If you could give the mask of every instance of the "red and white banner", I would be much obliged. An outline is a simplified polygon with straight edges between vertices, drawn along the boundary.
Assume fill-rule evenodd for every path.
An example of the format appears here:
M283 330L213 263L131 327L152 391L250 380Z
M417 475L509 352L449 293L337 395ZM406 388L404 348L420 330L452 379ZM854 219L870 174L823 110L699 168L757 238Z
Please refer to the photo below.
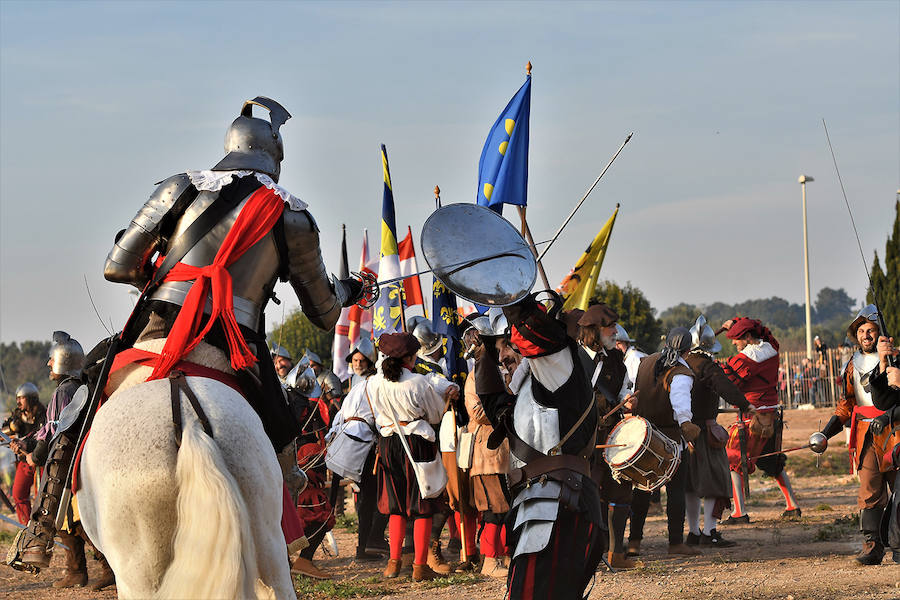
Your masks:
M335 333L333 345L333 371L343 382L350 376L349 367L345 360L350 348L358 342L361 330L365 331L367 335L371 336L372 318L371 311L363 309L356 305L342 309L340 317L335 327ZM377 277L378 261L370 259L368 247L368 238L367 229L364 228L362 250L358 272L368 272Z
M398 245L400 265L400 272L401 276L406 275L412 276L403 280L405 298L407 307L421 307L423 315L425 314L424 303L419 276L415 275L418 271L411 228L408 225L408 231L407 235Z

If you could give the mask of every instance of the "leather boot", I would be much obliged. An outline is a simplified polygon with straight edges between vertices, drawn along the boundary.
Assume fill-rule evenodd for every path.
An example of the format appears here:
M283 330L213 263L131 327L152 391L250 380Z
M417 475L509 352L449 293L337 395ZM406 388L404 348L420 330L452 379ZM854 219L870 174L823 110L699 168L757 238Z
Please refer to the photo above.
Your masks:
M315 579L324 580L330 579L333 577L315 566L310 559L306 558L301 555L294 562L291 567L291 573L301 575Z
M52 555L53 539L56 533L55 522L65 485L64 480L75 452L75 444L65 433L55 439L50 449L44 476L41 481L39 496L29 522L16 539L16 550L7 557L7 564L18 570L34 570L48 567Z
M401 560L397 559L389 559L386 567L382 575L386 578L395 578L399 575L401 568Z
M636 562L626 557L624 553L617 553L610 551L607 557L610 566L616 569L630 569L637 566Z
M508 568L503 563L502 557L493 557L485 556L484 559L481 570L481 574L497 578L506 578L508 575Z
M639 556L641 555L640 549L641 545L641 539L630 539L627 545L626 554L625 552L626 557Z
M701 551L697 548L682 543L680 544L668 545L668 555L678 555L691 556L700 555Z
M426 564L421 565L417 564L413 564L412 578L414 582L430 581L440 576Z
M443 558L441 550L441 545L439 540L433 540L430 545L427 561L427 565L436 573L442 576L450 574L452 570L451 565Z
M104 556L98 552L97 555L98 564L100 571L99 575L89 584L89 589L93 591L100 591L107 587L115 584L115 576Z
M59 531L58 534L61 542L69 548L66 551L66 567L63 578L53 583L53 588L62 588L81 587L86 585L88 581L88 577L84 547L84 540L80 537L64 531Z

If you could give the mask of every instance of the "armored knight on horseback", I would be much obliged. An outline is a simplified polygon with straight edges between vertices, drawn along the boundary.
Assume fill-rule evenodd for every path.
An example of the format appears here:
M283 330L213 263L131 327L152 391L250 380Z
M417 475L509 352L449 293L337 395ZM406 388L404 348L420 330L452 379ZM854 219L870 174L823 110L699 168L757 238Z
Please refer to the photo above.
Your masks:
M325 330L333 328L342 307L356 303L363 290L359 280L328 278L320 253L318 228L305 203L277 184L284 150L279 128L292 116L277 102L261 96L244 103L241 113L229 128L225 140L226 156L210 170L180 173L162 181L125 230L120 231L106 261L104 275L108 281L131 284L144 292L118 342L118 353L112 369L132 363L154 368L149 380L166 378L183 364L182 359L203 342L221 350L229 360L242 393L260 418L276 454L295 438L300 430L287 404L265 342L264 309L278 280L289 281L311 323ZM46 481L42 483L41 500L17 546L17 553L7 561L14 567L47 567L61 491ZM63 465L54 472L65 472L81 442L75 425L57 437L67 437L66 451L49 454ZM153 353L133 346L165 338ZM254 105L269 111L269 120L252 117ZM106 388L105 397L111 394L105 376L94 385Z

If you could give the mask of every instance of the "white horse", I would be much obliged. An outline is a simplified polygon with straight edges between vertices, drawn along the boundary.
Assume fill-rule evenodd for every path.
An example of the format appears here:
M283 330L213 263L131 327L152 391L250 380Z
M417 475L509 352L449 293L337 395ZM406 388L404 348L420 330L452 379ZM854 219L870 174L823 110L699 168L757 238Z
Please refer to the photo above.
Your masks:
M205 434L189 401L181 394L182 439L180 449L176 447L169 379L144 382L150 371L149 367L125 367L109 385L116 390L96 414L82 457L77 502L84 530L107 559L116 577L119 598L296 598L280 523L282 512L282 477L276 456L259 419L246 400L228 385L209 378L187 377L186 382L196 396L211 425L213 438ZM186 360L232 373L223 353L203 343ZM155 340L140 347L158 352L165 340Z

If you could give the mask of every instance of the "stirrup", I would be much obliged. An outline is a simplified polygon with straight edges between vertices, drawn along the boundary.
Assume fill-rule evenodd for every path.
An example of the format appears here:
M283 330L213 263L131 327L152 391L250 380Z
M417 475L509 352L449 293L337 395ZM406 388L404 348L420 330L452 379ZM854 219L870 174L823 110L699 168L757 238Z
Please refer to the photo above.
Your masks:
M16 535L6 555L5 564L16 570L36 574L40 573L41 567L24 561L25 543L25 537L30 534L23 528ZM41 566L49 566L49 560L47 560L47 565Z

